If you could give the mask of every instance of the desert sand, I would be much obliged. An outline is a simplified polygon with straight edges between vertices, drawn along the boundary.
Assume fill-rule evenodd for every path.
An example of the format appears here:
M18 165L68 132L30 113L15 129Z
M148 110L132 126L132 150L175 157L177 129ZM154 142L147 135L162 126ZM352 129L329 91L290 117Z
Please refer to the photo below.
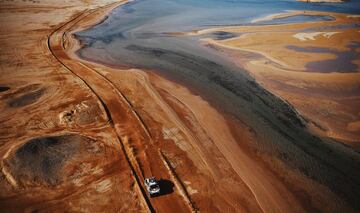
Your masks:
M66 69L50 52L48 46L48 36L63 22L67 19L72 19L79 12L111 3L102 1L94 1L91 5L78 1L68 1L60 5L54 5L52 1L31 2L15 1L1 1L1 86L7 89L0 94L1 100L1 185L1 196L0 205L3 212L60 211L64 209L71 211L122 211L126 210L137 211L146 211L144 203L138 198L139 194L125 156L122 151L118 138L112 126L105 108L93 92L79 79ZM98 197L101 193L105 197Z
M337 196L321 185L279 163L275 164L270 156L260 156L251 149L249 145L258 138L246 124L222 114L208 102L184 86L147 70L113 68L80 59L75 53L81 45L72 34L102 21L110 10L127 1L66 1L60 6L53 5L50 1L42 0L33 2L7 1L1 2L0 39L1 49L0 136L1 175L0 182L0 207L5 212L29 212L33 211L52 212L64 211L75 212L193 212L200 210L206 212L302 212L318 210L327 211L335 209L348 212L352 210L346 204L338 206ZM145 191L143 179L150 176L159 178L165 194L151 199ZM358 124L350 124L350 129L356 129Z
M78 47L78 43L70 34L76 23L79 30L97 23L113 8L125 2L66 2L60 7L53 6L50 2L43 1L26 3L20 2L2 2L1 13L2 21L1 36L2 51L1 106L1 193L0 206L5 212L40 211L106 211L110 212L145 211L168 212L175 209L179 212L200 209L217 209L262 211L250 190L234 172L219 151L198 151L191 146L201 146L184 141L195 141L195 137L166 105L158 93L154 92L143 73L123 71L126 75L112 71L112 75L121 74L117 81L125 81L127 84L112 83L106 75L111 69L101 66L96 66L74 59L73 48ZM164 180L161 183L166 194L150 200L144 189L143 178L153 175ZM135 101L140 98L150 111L139 115L142 110L135 111L133 105L140 107ZM213 159L213 152L217 153L219 162L223 162L223 167L212 166L208 161ZM134 91L149 96L144 99L139 94L128 101ZM125 98L119 88L128 93ZM155 115L155 120L148 115ZM140 82L138 86L131 83Z

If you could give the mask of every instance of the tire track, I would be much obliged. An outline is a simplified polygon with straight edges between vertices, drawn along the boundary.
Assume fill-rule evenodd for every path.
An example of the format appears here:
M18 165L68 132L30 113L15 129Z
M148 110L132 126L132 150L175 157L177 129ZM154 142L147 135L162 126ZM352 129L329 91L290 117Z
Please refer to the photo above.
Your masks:
M145 207L150 212L154 212L154 208L152 206L150 201L146 195L145 189L142 187L139 176L135 169L135 168L139 168L133 160L129 157L129 154L126 150L124 142L121 138L122 136L116 129L114 122L113 117L106 103L106 102L86 80L68 64L64 63L63 59L70 59L64 51L64 36L66 36L65 30L69 25L73 26L87 16L96 11L96 10L93 11L85 10L75 17L69 21L55 29L48 37L47 43L49 50L54 57L69 71L82 81L91 91L97 98L100 102L105 111L107 117L110 124L114 129L118 137L124 155L127 160L135 182L137 187L140 192L140 196ZM117 3L102 7L98 9L101 10L107 7L111 7L117 6L122 3Z
M123 2L112 4L92 10L86 10L82 12L77 16L55 29L48 37L48 47L53 56L69 71L79 78L96 96L99 100L104 108L111 125L115 131L117 135L123 152L131 170L143 205L150 212L154 212L155 210L166 211L170 208L168 205L170 203L178 207L187 206L182 199L178 199L177 193L171 196L160 197L159 199L150 200L146 192L145 187L141 180L148 176L153 176L152 172L153 168L162 177L170 176L167 171L160 158L157 154L154 148L150 147L145 149L146 142L153 143L150 133L140 117L134 110L129 102L126 98L107 77L96 70L77 60L73 60L67 53L65 49L71 44L73 29L81 21L91 15L98 12L106 12L114 8L123 3ZM151 164L151 160L154 163L155 167ZM135 154L134 149L139 152Z

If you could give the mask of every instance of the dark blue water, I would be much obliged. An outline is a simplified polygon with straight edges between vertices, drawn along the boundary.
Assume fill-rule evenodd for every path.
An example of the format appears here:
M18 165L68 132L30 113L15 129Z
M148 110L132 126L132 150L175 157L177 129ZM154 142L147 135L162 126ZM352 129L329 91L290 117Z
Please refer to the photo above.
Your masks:
M168 78L173 79L186 86L201 96L220 111L240 120L250 126L256 134L258 141L254 146L258 151L276 157L280 153L289 157L281 160L290 167L294 168L315 181L327 187L355 207L360 209L360 204L358 200L360 193L360 155L349 148L330 139L319 138L312 135L304 128L306 121L288 104L262 88L244 71L220 53L199 43L199 37L177 36L170 36L169 32L188 31L222 25L243 25L249 23L254 19L289 10L315 10L353 13L360 14L360 4L359 0L350 3L334 4L323 3L319 4L310 4L298 2L294 0L242 0L142 0L129 3L112 11L107 20L88 30L76 34L85 45L78 53L82 58L111 65L136 67L154 71ZM304 17L301 16L279 20L283 23L289 22L312 21L319 18L324 20L328 17ZM217 39L229 38L235 35L222 32L216 32L210 35Z

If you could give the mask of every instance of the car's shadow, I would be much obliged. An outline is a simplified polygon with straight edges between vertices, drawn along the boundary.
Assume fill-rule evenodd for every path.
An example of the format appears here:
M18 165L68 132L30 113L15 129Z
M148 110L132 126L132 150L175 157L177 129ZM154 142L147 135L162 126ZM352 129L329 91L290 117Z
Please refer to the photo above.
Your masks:
M159 181L158 179L158 183L160 188L160 193L158 195L152 196L155 197L161 196L165 195L170 194L174 192L174 185L172 181L165 179L160 179Z

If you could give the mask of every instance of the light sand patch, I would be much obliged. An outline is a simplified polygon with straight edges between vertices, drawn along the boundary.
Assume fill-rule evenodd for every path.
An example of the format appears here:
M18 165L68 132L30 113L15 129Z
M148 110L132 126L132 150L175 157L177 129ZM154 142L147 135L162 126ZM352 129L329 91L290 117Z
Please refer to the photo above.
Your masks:
M184 151L186 151L187 150L183 136L181 134L180 130L177 128L163 128L162 131L164 139L169 139L173 140L176 145L181 149Z
M314 40L316 40L316 37L322 35L324 37L329 39L330 38L334 35L340 32L313 32L311 33L298 33L293 35L293 37L301 41Z
M360 18L360 15L348 15L347 18L356 18L356 19Z
M104 171L102 168L96 167L92 170L92 174L97 175L99 175L103 173Z
M191 184L191 182L189 181L184 181L184 182L186 185L187 192L191 195L198 193L198 190L194 189L190 186Z
M327 38L329 38L334 35L339 33L341 32L327 32L323 33L323 36Z
M3 166L1 172L2 170L3 175L4 173L5 178L8 182L9 183L14 187L17 187L17 183L15 179L7 169Z
M284 13L277 13L275 14L271 14L263 17L257 18L252 20L251 23L255 23L259 22L272 20L278 18L278 16L284 15Z
M83 179L80 178L72 180L73 184L78 187L82 186L83 185L82 180Z
M97 192L103 193L107 191L111 188L112 184L112 182L108 179L106 179L102 181L95 185L94 187Z
M360 119L359 121L355 121L355 122L348 123L347 128L348 130L353 132L360 131Z

